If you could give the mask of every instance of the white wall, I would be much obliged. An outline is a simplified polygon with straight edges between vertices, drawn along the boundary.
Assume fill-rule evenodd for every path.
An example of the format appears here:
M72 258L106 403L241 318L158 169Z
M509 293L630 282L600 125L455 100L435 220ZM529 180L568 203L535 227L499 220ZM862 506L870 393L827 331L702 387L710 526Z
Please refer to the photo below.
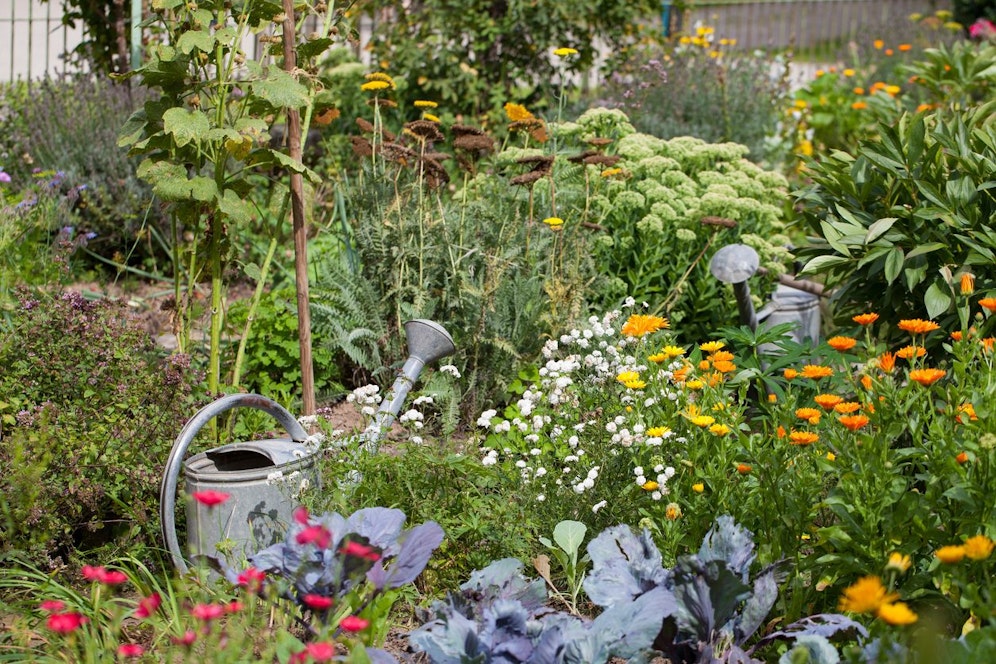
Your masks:
M0 0L0 81L24 79L36 79L47 75L56 75L66 70L62 55L66 50L70 50L82 39L82 29L78 26L74 29L65 28L61 22L61 2L57 0L43 3L38 0Z

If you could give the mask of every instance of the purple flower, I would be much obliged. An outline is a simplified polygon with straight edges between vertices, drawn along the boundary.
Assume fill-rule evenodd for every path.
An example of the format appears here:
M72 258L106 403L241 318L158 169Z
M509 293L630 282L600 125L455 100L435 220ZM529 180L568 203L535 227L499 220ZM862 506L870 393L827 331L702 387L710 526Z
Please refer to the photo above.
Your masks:
M13 180L12 179L10 175L4 171L0 170L0 183L9 183Z

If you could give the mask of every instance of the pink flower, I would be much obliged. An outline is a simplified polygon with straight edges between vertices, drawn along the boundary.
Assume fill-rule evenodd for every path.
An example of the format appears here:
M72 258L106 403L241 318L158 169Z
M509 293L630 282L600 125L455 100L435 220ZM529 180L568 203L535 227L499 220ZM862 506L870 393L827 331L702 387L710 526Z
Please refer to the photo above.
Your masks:
M206 491L192 492L191 497L197 502L210 508L222 504L230 498L230 494L224 492L213 490L204 490Z
M322 611L327 610L332 607L333 603L332 598L317 594L306 594L301 597L304 604L313 610Z
M371 561L376 561L380 559L381 555L374 548L355 541L348 541L346 545L339 549L341 554L365 559Z
M246 588L249 593L258 593L261 589L266 577L265 573L251 566L238 575L237 584Z
M327 642L313 642L305 645L305 650L299 652L291 656L290 662L295 663L301 663L310 661L317 662L326 662L333 661L335 654L335 647L333 643Z
M328 529L321 525L309 526L305 528L295 537L298 544L313 544L319 548L327 548L331 542L331 534Z
M219 618L225 613L225 606L218 604L202 604L194 605L190 612L193 617L206 622Z
M985 18L978 18L969 28L969 34L972 39L987 39L996 37L996 26L992 22Z
M56 633L67 634L75 630L88 621L88 618L77 612L68 612L66 613L54 613L49 616L46 623L48 628Z
M369 627L370 621L354 615L344 617L340 622L339 627L344 631L354 633L359 632Z
M301 525L307 526L309 521L309 513L306 507L300 506L294 510L293 515L293 520L297 523Z
M141 645L133 643L126 643L119 646L117 650L118 655L124 658L135 658L139 657L144 653L144 649Z
M156 592L147 597L142 598L139 602L139 605L134 614L136 618L143 619L147 618L154 614L161 604L161 598L160 594Z
M196 641L197 635L193 630L189 630L179 637L170 637L174 644L184 646L189 648Z
M59 600L49 599L41 602L40 609L48 613L54 613L61 612L65 607L65 603Z
M231 600L224 608L226 613L237 613L243 609L244 605L240 601L236 600Z
M96 566L85 565L82 569L82 575L85 580L96 581L109 586L122 584L127 581L127 576L122 572L114 570L109 571L105 567L101 566L95 567Z

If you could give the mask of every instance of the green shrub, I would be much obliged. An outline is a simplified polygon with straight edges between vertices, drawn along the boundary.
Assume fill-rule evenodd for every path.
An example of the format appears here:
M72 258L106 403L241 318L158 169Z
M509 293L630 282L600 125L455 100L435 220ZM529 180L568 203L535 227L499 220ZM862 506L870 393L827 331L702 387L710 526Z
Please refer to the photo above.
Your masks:
M838 151L810 168L813 184L797 193L802 219L813 239L798 253L808 260L803 273L821 276L833 291L831 300L835 321L845 321L867 310L879 311L884 325L883 340L894 342L904 337L894 326L901 318L932 318L950 329L964 329L968 324L955 305L961 273L975 274L976 289L989 296L996 294L996 240L990 226L996 207L992 183L996 175L996 126L993 122L993 103L960 112L904 115L895 126L879 125L880 139L862 141L853 155Z
M0 540L3 550L17 549L39 557L116 542L131 547L153 544L158 538L158 487L169 448L191 410L194 379L185 356L160 357L146 333L130 320L123 304L106 301L88 301L77 293L67 292L55 297L23 298L12 329L0 338L0 427Z
M153 199L150 187L138 179L135 173L137 162L124 157L117 145L117 132L134 109L142 105L150 95L144 88L113 84L94 78L79 77L60 80L44 80L19 88L7 88L0 96L0 103L5 107L0 122L0 133L4 134L4 149L10 156L5 165L11 175L22 182L28 182L36 170L57 172L63 181L79 188L79 197L74 206L79 231L96 234L87 247L88 252L117 263L152 268L169 257L164 238L169 236L164 216Z

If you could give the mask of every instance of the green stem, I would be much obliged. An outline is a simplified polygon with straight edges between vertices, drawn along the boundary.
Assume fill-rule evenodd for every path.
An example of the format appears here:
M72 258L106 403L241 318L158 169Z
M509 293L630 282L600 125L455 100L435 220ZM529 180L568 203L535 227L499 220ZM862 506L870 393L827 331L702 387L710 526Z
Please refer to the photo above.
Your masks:
M233 368L232 386L237 388L240 384L242 369L244 363L246 347L250 336L252 324L265 286L269 268L278 244L275 236L270 239L269 246L260 271L260 276L250 303L246 321L239 344ZM285 211L282 211L280 218L284 217Z

